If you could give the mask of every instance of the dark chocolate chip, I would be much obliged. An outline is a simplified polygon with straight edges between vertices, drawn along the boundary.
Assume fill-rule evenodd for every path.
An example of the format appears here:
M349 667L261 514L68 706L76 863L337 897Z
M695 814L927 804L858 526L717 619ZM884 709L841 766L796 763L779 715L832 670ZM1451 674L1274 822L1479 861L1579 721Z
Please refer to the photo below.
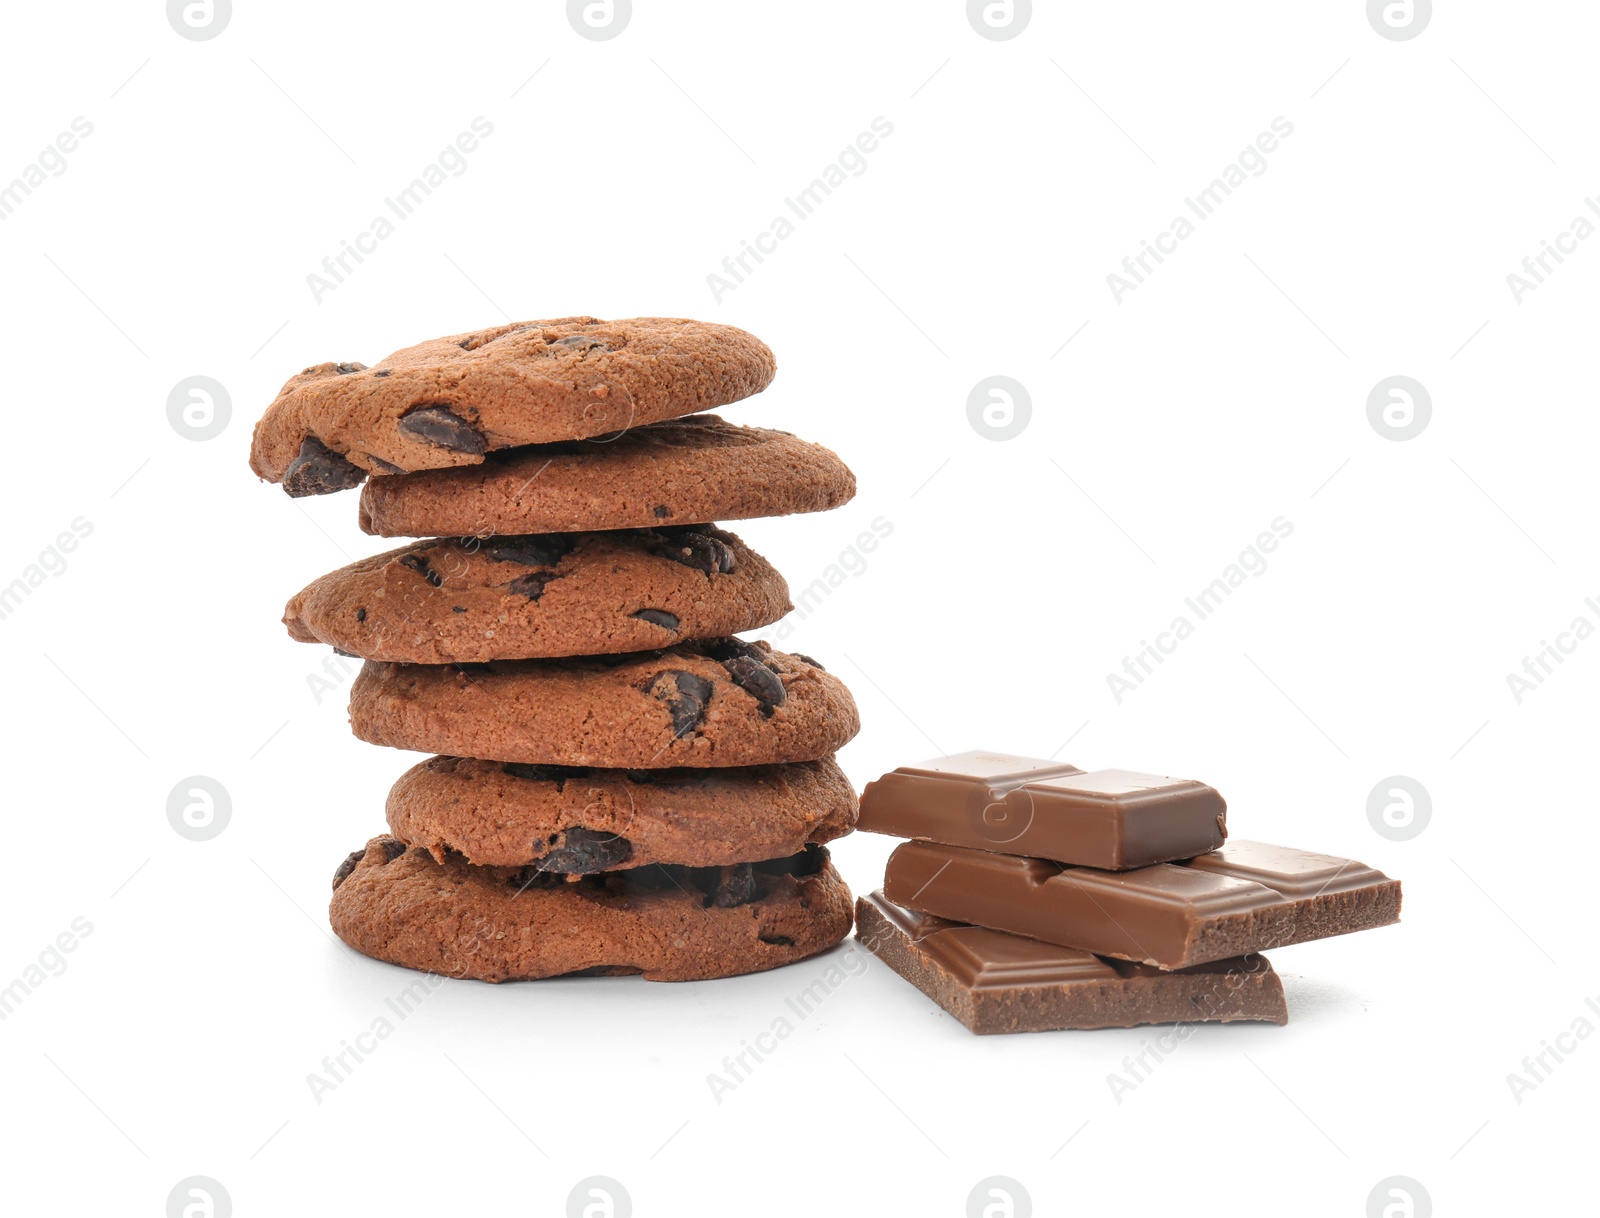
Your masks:
M333 874L332 885L333 889L337 889L353 872L365 854L365 848L351 852L343 861Z
M390 837L380 838L380 843L386 857L385 863L391 862L405 854L409 847L403 842L396 838Z
M796 658L813 667L821 671L828 671L820 663L813 658L802 653L793 653Z
M365 622L367 615L367 610L363 607L358 607L355 613L355 615L357 622Z
M556 572L534 572L518 577L505 586L509 594L524 596L533 601L538 602L549 583L562 577Z
M698 645L704 654L720 662L724 662L737 658L747 658L760 662L775 672L779 671L770 659L770 653L760 647L733 636L704 640Z
M380 369L373 371L372 376L379 378L384 378L392 375L392 369Z
M712 682L687 671L667 670L656 675L643 689L667 705L676 737L680 738L694 731L702 720L713 689Z
M424 405L413 410L399 419L399 430L433 445L450 451L481 455L486 451L487 443L485 436L464 419L445 406L437 405Z
M412 570L422 576L428 583L437 588L442 585L442 577L436 572L432 570L428 560L425 556L419 553L408 553L397 560L400 565Z
M356 362L340 362L335 365L335 372L339 375L346 375L365 370L366 365Z
M657 555L709 574L729 573L734 569L735 557L733 550L718 538L699 532L685 530L680 532L662 534L652 549Z
M347 658L363 658L353 653L345 650L334 645L333 649L335 654Z
M452 612L458 614L463 614L467 612L467 608L460 606L452 606Z
M653 508L653 512L656 518L663 519L670 517L673 513L666 505L658 505Z
M786 947L791 947L795 946L795 942L791 937L782 935L760 935L758 937L760 942L768 945Z
M285 492L293 498L332 493L359 485L367 476L366 471L340 454L334 452L314 436L306 436L297 454L288 466L282 482Z
M498 537L484 543L484 552L490 559L500 562L513 562L536 567L555 567L574 547L576 540L564 534Z
M782 705L786 697L786 691L781 678L759 660L746 656L740 656L723 662L723 666L735 683L756 699L763 716L771 717L776 706Z
M675 615L664 610L645 608L630 614L631 618L645 621L671 631L677 631L680 626L680 619Z
M760 894L751 865L746 863L717 868L715 878L710 886L706 901L707 905L722 908L731 908L746 904L758 898Z
M367 458L378 467L375 472L387 475L397 475L407 472L401 467L386 461L371 454L366 454Z
M715 569L717 573L728 574L735 569L736 557L732 548L719 539L712 537L704 537L702 543L710 552L711 557L716 563Z
M582 827L575 827L566 830L561 836L559 845L550 850L535 866L545 871L576 875L597 873L609 870L627 861L632 856L632 845L626 838L612 834L598 832Z
M465 350L471 350L475 347L474 339L470 338L461 341L456 345Z

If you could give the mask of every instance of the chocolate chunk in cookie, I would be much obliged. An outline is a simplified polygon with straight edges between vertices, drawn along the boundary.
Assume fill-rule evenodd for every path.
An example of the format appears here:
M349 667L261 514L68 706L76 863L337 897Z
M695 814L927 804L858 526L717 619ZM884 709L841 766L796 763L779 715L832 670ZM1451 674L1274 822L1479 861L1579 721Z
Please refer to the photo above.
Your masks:
M302 443L297 454L287 467L282 482L285 490L291 497L301 497L331 493L359 485L367 476L367 471L327 447L313 436L307 436Z
M481 455L487 448L487 439L471 423L445 406L424 406L413 410L399 419L399 429L404 433L453 452Z
M351 852L342 862L333 874L332 887L336 890L340 885L354 870L365 854L365 847L363 849Z
M704 572L709 575L730 573L735 569L736 557L733 550L711 530L686 529L659 534L656 544L656 552L673 561Z
M714 687L711 682L693 673L679 670L659 673L645 687L657 699L667 704L675 736L681 737L695 730L703 719Z
M422 577L434 588L442 587L442 576L433 570L427 556L423 553L413 552L402 555L396 559L397 564L415 572Z
M548 584L561 577L558 572L535 572L518 577L505 586L511 595L525 597L532 601L538 601L542 596Z
M566 874L586 874L605 871L626 865L633 854L633 847L628 839L619 835L599 832L578 825L556 834L556 842L542 856L536 866L545 871Z
M786 693L782 680L773 670L758 660L747 657L739 657L723 662L723 666L737 685L756 699L764 715L770 716L775 708L784 702Z
M720 908L731 908L746 904L758 898L759 890L754 873L749 862L718 868L714 880L709 886L706 901L708 905Z
M646 608L635 611L630 616L636 619L648 622L674 632L679 630L681 623L677 616L665 610L650 608Z

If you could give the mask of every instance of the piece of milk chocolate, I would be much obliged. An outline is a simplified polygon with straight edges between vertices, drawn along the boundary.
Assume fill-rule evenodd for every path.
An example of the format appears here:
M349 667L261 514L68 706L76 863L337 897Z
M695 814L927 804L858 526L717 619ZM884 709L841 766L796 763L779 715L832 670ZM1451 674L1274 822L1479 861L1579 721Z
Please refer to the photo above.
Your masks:
M1275 892L1292 908L1293 920L1291 934L1277 943L1284 946L1399 922L1402 884L1369 866L1353 860L1253 841L1239 841L1181 864L1193 870L1258 884Z
M1280 847L1242 842L1188 864L1161 864L1125 872L1062 866L1049 861L922 842L906 842L895 850L887 864L884 891L890 900L914 910L1104 955L1175 969L1396 922L1400 906L1400 883L1356 862Z
M1066 764L980 750L900 768L867 785L860 798L859 830L1119 871L1196 856L1220 847L1226 838L1225 801L1215 789L1195 781L1116 770L1087 772Z
M1287 1023L1287 1013L1281 982L1265 957L1257 956L1214 962L1179 971L1167 971L909 911L890 902L881 891L856 901L857 938L894 970L976 1034L1138 1026L1143 1024L1249 1020Z

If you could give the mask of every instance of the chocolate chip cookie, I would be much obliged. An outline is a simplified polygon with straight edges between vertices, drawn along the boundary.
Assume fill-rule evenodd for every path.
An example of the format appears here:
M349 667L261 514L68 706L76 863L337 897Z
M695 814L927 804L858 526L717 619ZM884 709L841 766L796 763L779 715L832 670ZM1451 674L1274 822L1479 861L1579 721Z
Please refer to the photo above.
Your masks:
M454 854L439 863L429 854L385 835L352 854L336 872L329 917L334 931L355 950L382 961L438 974L494 982L575 974L642 974L647 980L678 981L727 977L787 965L831 947L848 934L852 924L851 896L822 847L816 845L787 858L731 867L698 869L653 866L566 879L545 871L473 866Z
M567 875L657 865L720 866L789 855L849 833L857 816L854 791L832 757L787 765L715 769L610 770L497 762L442 756L425 761L403 774L388 795L387 814L390 831L406 844L427 849L439 862L452 852L479 866L524 866Z
M295 496L329 493L356 485L370 472L397 473L481 463L489 450L598 436L731 403L765 389L777 369L771 351L752 335L732 327L677 318L639 318L609 322L586 316L512 324L428 341L393 353L374 367L355 362L318 364L289 379L256 426L251 451L251 469Z
M854 475L832 451L781 431L731 425L715 415L703 414L633 428L615 437L521 447L488 454L480 465L369 479L361 492L360 519L364 531L381 536L488 535L626 528L775 516L829 510L848 502L855 494Z
M628 652L669 645L681 639L720 636L774 622L791 609L785 579L735 536L708 525L676 529L427 540L359 561L316 580L288 602L283 621L294 639L322 643L361 658L423 664Z
M758 765L821 759L849 741L859 729L858 711L845 685L808 658L775 651L767 644L730 638L680 643L670 649L608 657L506 661L475 665L411 665L367 661L353 684L349 714L354 732L362 740L413 750L512 762L621 768L716 767Z

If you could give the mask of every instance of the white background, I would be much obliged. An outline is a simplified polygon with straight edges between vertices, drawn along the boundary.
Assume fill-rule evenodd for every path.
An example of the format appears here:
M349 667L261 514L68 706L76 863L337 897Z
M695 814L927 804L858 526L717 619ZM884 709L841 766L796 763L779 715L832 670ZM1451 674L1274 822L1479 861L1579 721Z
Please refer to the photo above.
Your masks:
M1595 438L1592 337L1600 242L1584 244L1518 304L1505 280L1597 190L1593 5L1450 3L1414 41L1380 38L1359 4L1043 4L1015 39L980 38L957 3L638 4L620 38L580 39L558 3L239 3L219 38L187 42L149 1L7 7L0 182L20 172L79 115L94 132L0 224L8 460L0 584L9 583L80 516L93 533L5 620L11 837L0 974L15 978L78 916L94 930L0 1025L8 1210L159 1215L181 1176L222 1181L238 1214L564 1213L570 1188L589 1174L620 1180L638 1213L965 1213L971 1186L997 1173L1021 1182L1036 1213L1365 1214L1373 1184L1396 1173L1421 1181L1438 1213L1546 1212L1587 1174L1600 1037L1587 1040L1518 1104L1506 1077L1593 1009L1594 681L1600 642L1586 641L1519 705L1505 679L1600 594L1592 547ZM825 970L829 957L758 977L678 986L606 979L441 988L320 1105L305 1081L410 978L341 949L325 929L329 874L381 827L384 792L411 759L352 739L340 691L316 703L306 683L328 653L290 642L276 619L307 580L384 544L357 531L355 494L292 502L246 468L251 423L290 373L326 358L367 361L435 334L578 312L696 316L749 328L778 352L775 386L724 414L830 444L859 474L860 497L838 513L736 526L801 588L881 515L894 533L788 640L851 683L866 726L841 757L858 786L899 763L976 746L1200 777L1228 796L1232 833L1358 857L1405 881L1401 926L1280 951L1290 1026L1204 1027L1118 1104L1107 1081L1151 1030L975 1038L876 961L846 981L720 1104L706 1078ZM880 115L894 133L746 282L717 302L705 279ZM1120 704L1105 679L1281 515L1294 526L1268 563ZM494 126L468 163L320 304L305 281L479 115ZM1293 136L1120 305L1105 280L1281 115ZM188 842L166 823L168 791L196 773L227 787L233 819L214 841ZM1028 387L1033 418L1019 438L997 443L968 425L968 390L997 373ZM1421 436L1396 443L1368 424L1368 390L1397 373L1427 386L1434 412ZM1397 773L1431 793L1432 823L1410 842L1387 841L1367 821L1368 792ZM168 425L168 390L193 374L227 386L232 421L201 443ZM874 888L893 842L860 834L833 847L854 890Z

